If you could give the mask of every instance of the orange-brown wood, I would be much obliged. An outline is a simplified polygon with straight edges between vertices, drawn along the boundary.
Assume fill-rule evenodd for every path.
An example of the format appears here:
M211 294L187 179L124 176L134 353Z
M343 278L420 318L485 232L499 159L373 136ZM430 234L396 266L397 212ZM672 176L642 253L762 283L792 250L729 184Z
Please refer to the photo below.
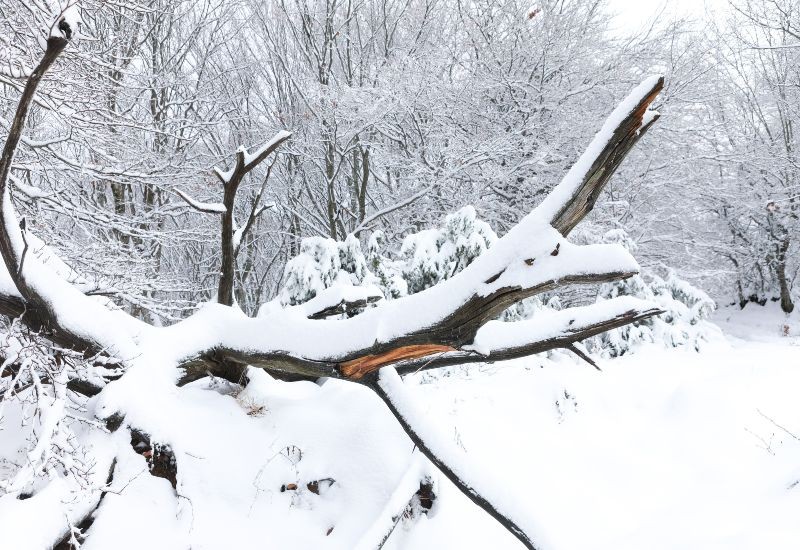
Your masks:
M412 345L400 347L378 355L369 355L342 363L339 367L341 372L345 377L353 380L357 380L370 373L384 366L404 360L411 359L416 359L438 353L457 351L453 347L441 345L432 345Z

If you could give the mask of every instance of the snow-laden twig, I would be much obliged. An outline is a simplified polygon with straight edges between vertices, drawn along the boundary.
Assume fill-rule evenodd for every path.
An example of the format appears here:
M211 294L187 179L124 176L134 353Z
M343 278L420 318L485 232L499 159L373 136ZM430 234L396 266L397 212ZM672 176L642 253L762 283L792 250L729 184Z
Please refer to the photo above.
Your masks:
M212 214L223 214L227 210L224 204L198 201L179 189L174 189L174 192L190 206L194 209L200 212Z

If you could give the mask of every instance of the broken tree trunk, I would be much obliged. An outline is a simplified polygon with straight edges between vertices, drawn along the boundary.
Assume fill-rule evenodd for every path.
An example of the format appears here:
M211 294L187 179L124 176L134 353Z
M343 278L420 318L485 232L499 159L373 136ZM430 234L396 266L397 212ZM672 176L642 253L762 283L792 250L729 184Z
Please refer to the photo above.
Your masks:
M476 504L486 511L530 549L540 543L535 527L515 509L499 504L490 487L476 480L441 441L428 436L425 424L415 412L394 366L403 372L466 363L509 359L560 347L567 348L586 337L660 313L656 306L640 301L613 300L581 308L566 309L553 318L502 324L491 321L509 306L525 298L570 284L589 284L622 279L638 272L638 265L628 252L616 245L575 246L565 237L590 212L603 188L627 154L658 116L648 108L663 86L663 78L648 78L620 104L571 170L542 203L490 249L455 277L417 294L381 304L349 319L317 320L310 311L290 307L253 320L232 306L236 248L232 200L243 177L289 137L282 132L254 154L239 150L233 170L216 173L226 187L223 208L202 207L223 215L223 260L218 305L208 305L193 316L170 327L150 327L86 295L27 252L26 232L17 222L7 182L31 100L42 77L66 46L69 36L51 36L44 57L27 82L0 160L0 252L20 296L0 297L2 312L35 312L21 317L24 322L49 329L45 335L64 346L100 355L127 367L124 374L101 391L95 415L100 419L123 420L127 412L145 406L134 398L142 388L161 391L160 399L170 399L171 384L211 374L240 382L249 364L286 379L337 378L371 387L383 400L419 449ZM149 434L148 426L130 426ZM161 443L170 446L167 433ZM136 418L152 419L147 413Z

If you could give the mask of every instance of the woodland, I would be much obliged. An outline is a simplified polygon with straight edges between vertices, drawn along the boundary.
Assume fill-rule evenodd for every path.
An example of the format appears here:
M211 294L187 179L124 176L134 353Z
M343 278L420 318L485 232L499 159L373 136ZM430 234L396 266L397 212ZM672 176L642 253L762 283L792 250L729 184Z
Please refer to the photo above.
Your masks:
M704 20L661 16L630 33L616 30L613 6L599 0L163 0L0 0L0 496L0 549L202 548L206 549L637 548L794 548L800 536L791 512L800 504L800 411L791 392L800 380L800 157L793 123L800 114L800 0L734 0Z

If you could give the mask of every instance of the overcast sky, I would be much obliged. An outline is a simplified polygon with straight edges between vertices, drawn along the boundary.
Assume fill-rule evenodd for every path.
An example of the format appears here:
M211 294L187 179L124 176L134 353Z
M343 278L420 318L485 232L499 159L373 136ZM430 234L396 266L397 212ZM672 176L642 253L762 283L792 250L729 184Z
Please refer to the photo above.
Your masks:
M617 13L616 25L621 33L634 32L647 24L650 19L663 10L664 16L670 17L676 15L687 15L701 19L707 16L706 5L712 8L711 13L725 8L726 0L608 0L609 5L613 11Z

